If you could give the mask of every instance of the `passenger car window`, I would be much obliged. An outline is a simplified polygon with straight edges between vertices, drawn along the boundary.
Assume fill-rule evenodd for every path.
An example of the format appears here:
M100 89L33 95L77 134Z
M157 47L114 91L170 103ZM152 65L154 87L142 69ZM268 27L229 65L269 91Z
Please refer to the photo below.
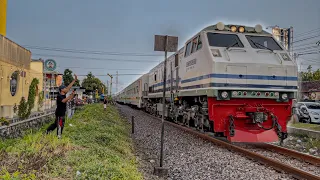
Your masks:
M177 53L175 56L175 67L179 66L178 65L179 59L179 55Z
M207 33L207 35L209 43L210 46L219 47L244 47L238 36L235 34L227 34L211 33Z
M189 42L186 47L185 56L186 58L186 56L190 55L191 49L191 42Z
M279 50L283 50L272 37L268 36L254 36L246 35L246 37L248 40L252 48L259 49L264 49Z

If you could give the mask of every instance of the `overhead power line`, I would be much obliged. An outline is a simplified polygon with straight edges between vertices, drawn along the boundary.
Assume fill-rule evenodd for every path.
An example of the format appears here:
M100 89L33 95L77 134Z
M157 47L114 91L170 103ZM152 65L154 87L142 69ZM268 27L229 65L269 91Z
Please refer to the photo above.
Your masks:
M292 42L295 43L300 42L311 39L318 37L320 37L320 33L319 35L316 35L311 37L307 37L303 39L300 39Z
M297 48L304 47L304 46L317 45L317 41L312 41L314 42L310 42L302 44L297 45L296 49Z
M143 74L118 74L118 76L127 76L140 75L145 75ZM95 76L109 76L107 75L92 75ZM88 76L86 75L76 75L79 76ZM111 74L112 76L116 76L116 74Z
M318 46L308 46L310 47L305 47L294 49L295 51L304 50L314 50L319 49L320 51L320 47Z
M88 50L70 49L61 48L47 47L36 46L28 45L27 45L22 46L30 49L34 49L50 51L64 52L73 53L81 53L88 54L105 55L123 56L162 56L164 55L148 54L141 53L123 52L115 52L97 51Z
M294 36L297 37L298 37L306 35L311 33L320 32L320 28L316 28L318 29L315 29L305 32L300 33Z
M297 54L299 55L307 55L316 54L320 54L320 50L319 51L307 52L303 52Z
M58 66L59 68L70 69L95 69L110 70L145 70L143 69L129 69L131 68L126 69L116 68L112 69L108 68L94 68L80 67L64 67Z
M42 54L32 53L32 55L35 55L45 57L57 57L62 58L77 59L92 60L103 61L107 61L124 62L137 62L152 63L157 62L159 61L151 60L135 60L119 59L112 59L98 58L88 57L72 56L58 55Z

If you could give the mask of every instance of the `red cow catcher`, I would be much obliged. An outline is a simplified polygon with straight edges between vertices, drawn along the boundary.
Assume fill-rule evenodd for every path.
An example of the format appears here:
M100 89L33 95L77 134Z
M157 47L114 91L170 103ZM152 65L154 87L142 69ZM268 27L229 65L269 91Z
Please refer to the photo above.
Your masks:
M208 97L208 108L210 121L213 121L213 129L215 133L220 134L232 142L273 142L278 140L279 137L282 140L287 137L287 130L286 126L291 116L291 108L292 100L280 101L277 99L267 99L245 98L234 98L227 100L219 100L219 98L212 97Z

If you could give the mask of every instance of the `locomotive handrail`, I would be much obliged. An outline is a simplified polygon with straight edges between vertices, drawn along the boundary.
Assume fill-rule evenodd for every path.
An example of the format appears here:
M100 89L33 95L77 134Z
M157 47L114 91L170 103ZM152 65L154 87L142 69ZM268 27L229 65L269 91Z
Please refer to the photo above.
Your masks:
M228 61L230 61L231 60L229 56L228 51L226 48L224 51L226 55Z
M263 52L267 52L274 53L274 52L267 49L262 49L255 51L258 53Z
M237 51L248 52L244 49L234 48L230 48L226 50L230 51L234 50Z
M280 55L278 54L280 53L275 53L280 62L280 64L282 64L282 60Z

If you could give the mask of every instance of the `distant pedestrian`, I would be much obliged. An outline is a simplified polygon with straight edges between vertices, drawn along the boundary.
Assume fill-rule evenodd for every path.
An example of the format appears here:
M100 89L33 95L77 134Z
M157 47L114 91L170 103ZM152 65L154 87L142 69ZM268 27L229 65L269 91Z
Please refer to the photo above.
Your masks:
M67 102L73 98L75 93L73 90L72 94L67 97L66 96L66 95L69 91L73 85L76 82L77 78L77 77L76 74L74 79L67 87L63 85L59 87L59 93L57 97L57 107L55 113L55 122L49 126L47 130L46 131L47 134L57 128L57 132L58 138L61 138L61 136L64 126L66 113L67 107Z
M104 110L106 110L108 101L106 96L105 96L103 101L104 105Z

